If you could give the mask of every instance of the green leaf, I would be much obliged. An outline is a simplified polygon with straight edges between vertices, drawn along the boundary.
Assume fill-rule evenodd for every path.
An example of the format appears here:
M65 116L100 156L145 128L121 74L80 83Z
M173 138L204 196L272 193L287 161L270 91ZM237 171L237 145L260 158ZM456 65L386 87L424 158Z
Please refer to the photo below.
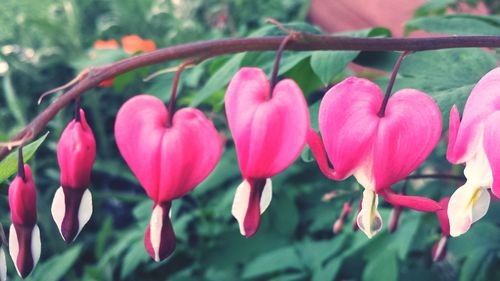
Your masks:
M346 67L348 63L354 60L360 52L358 51L317 51L312 54L310 63L314 72L321 80L325 84L327 84ZM353 32L338 34L337 35L352 37L387 36L391 34L387 29L377 28L370 29Z
M18 160L18 154L17 150L12 152L0 162L0 183L5 181L8 178L17 172ZM44 141L49 133L49 131L35 141L23 147L23 154L25 163L31 158L39 147Z
M369 260L368 263L363 272L363 276L362 280L367 281L396 281L398 278L398 267L396 255L396 252L392 250L381 251L377 257Z
M281 248L277 250L270 252L264 254L259 256L251 261L245 266L242 276L244 279L253 278L263 275L271 273L288 269L297 269L297 270L301 268L301 263L299 258L297 255L295 248L290 246L290 247Z
M149 255L147 253L144 248L144 243L141 238L133 244L125 255L122 265L120 273L121 279L124 279L130 275L140 264L144 263L150 259Z
M327 84L338 74L346 67L348 63L355 59L359 53L359 51L318 51L314 52L311 58L311 66L314 71L318 76L324 84Z
M478 248L471 252L471 253L466 259L461 268L459 281L484 280L494 280L486 278L490 266L495 265L491 263L494 261L494 252L487 248Z
M230 59L212 75L198 93L194 97L193 101L191 102L191 106L197 106L214 94L219 90L228 84L231 79L235 73L239 70L241 61L242 61L246 53L241 53L236 55L235 55Z
M461 17L459 16L435 16L431 17L426 17L414 19L406 23L406 27L410 29L419 29L427 32L444 34L461 35L500 35L500 28L489 23L478 19Z
M82 245L76 245L66 250L61 254L53 256L52 258L42 263L36 268L31 276L25 280L29 281L32 280L51 280L56 281L62 279L66 274L73 266L78 259L81 253L82 249Z

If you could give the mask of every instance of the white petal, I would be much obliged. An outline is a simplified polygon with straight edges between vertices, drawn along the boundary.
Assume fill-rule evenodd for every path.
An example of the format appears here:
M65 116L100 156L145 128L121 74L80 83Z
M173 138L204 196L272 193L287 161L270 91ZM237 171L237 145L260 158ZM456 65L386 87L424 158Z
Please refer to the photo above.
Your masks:
M41 246L40 231L38 225L35 225L32 231L32 236L31 247L33 262L33 269L34 269L38 262L41 254Z
M448 215L450 223L450 235L454 237L458 236L467 232L471 225L473 223L483 217L487 212L490 202L490 197L489 192L485 189L466 183L466 184L457 189L451 197L448 206Z
M377 208L378 204L378 195L374 192L370 190L365 189L363 193L361 209L357 217L357 223L360 229L366 234L368 238L371 238L382 229L382 219L379 213Z
M260 214L263 214L264 212L269 206L272 199L272 182L270 178L267 179L261 195L260 206Z
M232 208L232 215L238 222L241 234L245 236L244 225L244 220L245 216L248 206L250 191L250 184L245 180L237 187L233 201Z
M161 261L160 260L159 254L161 241L161 233L163 222L163 210L161 206L157 205L153 210L152 215L150 221L150 236L151 244L155 254L154 260L157 262Z
M232 208L232 213L233 217L237 220L239 225L240 233L245 236L244 224L244 220L247 212L249 200L250 192L250 184L245 180L237 187L233 201ZM264 213L264 212L269 206L272 199L272 182L270 178L268 178L263 189L260 202L260 214Z
M7 274L6 259L4 251L0 247L0 281L4 281L7 280Z
M63 187L59 187L56 192L53 199L51 207L51 210L52 216L59 230L61 236L64 239L63 235L61 231L61 228L65 213L66 208L65 205L65 199L64 192L62 188Z
M9 252L19 276L21 276L21 274L18 269L17 264L17 259L19 252L19 244L17 235L16 230L13 224L11 224L9 231Z
M78 216L79 224L79 229L77 235L74 237L76 238L79 234L85 225L90 219L93 211L92 198L91 192L87 189L83 192L82 198L80 204Z
M464 170L464 174L470 184L479 187L488 188L492 186L493 180L492 169L487 158L487 156L483 147L482 136L480 139L480 145L479 145L475 155L471 159L466 162L466 165Z

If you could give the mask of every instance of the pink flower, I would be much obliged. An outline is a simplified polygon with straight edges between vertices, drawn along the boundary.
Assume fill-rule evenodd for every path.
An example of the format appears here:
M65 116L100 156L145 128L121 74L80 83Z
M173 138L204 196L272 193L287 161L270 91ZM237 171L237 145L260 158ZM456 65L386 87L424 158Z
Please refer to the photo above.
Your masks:
M36 265L39 259L41 251L40 231L37 225L36 193L35 186L32 177L30 166L26 164L24 166L24 178L18 175L9 186L9 205L11 213L12 224L9 233L9 251L17 271L19 275L23 278L29 275Z
M222 152L222 142L212 122L208 120L202 112L194 108L184 108L177 111L173 117L172 122L168 122L169 115L162 101L156 97L145 95L139 95L128 100L120 109L117 115L115 125L115 137L120 152L128 165L148 195L154 202L151 220L144 239L145 245L148 252L155 261L159 261L169 256L175 250L175 238L169 214L171 201L182 196L190 191L209 175L218 161Z
M88 189L90 182L90 176L96 153L96 145L93 133L86 120L84 111L81 108L78 113L79 117L72 120L66 127L61 136L57 146L57 153L59 165L61 172L61 186L55 193L51 209L53 218L57 225L61 235L66 242L72 242L80 232L84 226L90 219L92 212L92 199L90 191Z
M327 155L324 154L322 140L312 128L308 135L308 142L323 173L330 179L341 180L353 175L364 188L362 206L357 218L357 223L369 238L381 229L382 221L377 209L379 194L394 205L407 207L422 211L435 211L441 207L435 201L425 198L395 194L389 187L407 176L421 164L437 144L441 131L441 117L439 109L431 97L417 90L405 89L396 92L388 101L384 116L378 116L384 97L381 90L377 85L365 79L351 77L332 87L325 95L320 105L319 114L319 126ZM326 156L333 165L334 170L329 167Z
M260 222L260 216L269 205L272 197L272 187L271 178L285 169L297 158L306 142L306 135L309 124L309 115L307 105L301 90L293 80L287 79L280 81L273 90L264 72L258 68L243 68L231 79L225 98L226 113L230 129L235 143L239 166L245 181L238 187L233 201L232 212L239 224L241 234L248 237L252 236L258 229Z
M500 143L500 106L500 68L496 68L483 76L473 89L466 103L461 122L456 105L451 109L450 116L449 145L448 143L447 157L450 162L454 164L466 163L464 174L467 179L466 183L457 189L450 199L448 211L450 222L450 230L451 236L458 236L464 233L470 228L471 224L485 215L489 207L490 197L488 190L490 188L496 197L500 197L500 155L497 150Z

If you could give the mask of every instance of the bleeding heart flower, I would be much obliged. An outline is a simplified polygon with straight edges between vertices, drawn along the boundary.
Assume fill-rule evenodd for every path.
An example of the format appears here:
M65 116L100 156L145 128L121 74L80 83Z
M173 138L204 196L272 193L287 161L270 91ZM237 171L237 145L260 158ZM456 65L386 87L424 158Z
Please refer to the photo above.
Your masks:
M498 149L500 142L500 95L500 68L496 68L483 76L473 89L466 103L461 122L456 105L451 109L450 116L449 145L448 143L447 158L453 164L465 163L464 175L467 179L466 183L455 191L450 199L448 211L451 229L451 236L458 236L464 233L470 228L471 224L485 215L489 207L490 197L488 190L490 187L495 197L500 197L500 156Z
M442 233L441 239L437 241L434 245L432 249L432 255L433 261L438 261L442 260L446 257L447 249L447 242L450 235L450 227L449 220L447 212L450 198L446 197L439 201L440 206L441 205L442 209L437 211L436 214L438 218Z
M269 205L272 195L272 184L270 178L284 170L297 158L306 142L306 135L309 124L309 115L307 105L301 90L293 80L287 79L280 81L272 90L269 82L264 72L258 68L243 68L231 79L225 98L226 113L230 129L235 143L239 166L245 181L237 188L232 207L232 213L239 223L241 234L248 237L252 236L258 229L261 215Z
M308 143L323 173L331 179L341 180L353 175L364 188L362 206L357 218L357 223L369 238L381 229L382 221L377 209L379 193L392 205L407 207L422 211L433 212L440 208L439 204L431 199L395 194L389 187L407 176L421 164L437 144L441 131L441 117L439 109L431 97L417 90L405 89L396 92L388 101L384 116L380 116L379 113L384 97L379 87L366 79L351 77L332 87L325 95L320 105L319 114L319 126L327 155L334 168L330 168L324 153L322 140L314 130L310 129L308 135Z
M84 226L89 220L92 214L92 196L88 189L90 182L90 176L96 153L96 145L93 133L86 120L84 111L81 108L78 113L79 115L68 124L61 136L57 146L57 151L58 161L61 172L61 186L55 193L51 209L53 218L57 225L61 235L66 242L72 242L80 232Z
M121 154L132 171L148 195L154 202L151 220L144 239L146 249L152 258L159 261L169 256L175 250L175 238L169 215L172 200L182 196L190 191L209 175L216 165L222 152L222 145L221 140L212 122L207 119L202 112L194 108L184 108L177 111L170 123L168 112L161 100L153 96L139 95L128 100L120 109L117 115L115 125L115 135L117 144Z
M19 276L23 278L29 275L36 265L39 259L41 251L40 231L37 225L36 193L35 186L32 177L30 166L26 164L24 166L24 179L21 175L16 176L9 187L9 205L11 213L12 224L9 233L9 251Z

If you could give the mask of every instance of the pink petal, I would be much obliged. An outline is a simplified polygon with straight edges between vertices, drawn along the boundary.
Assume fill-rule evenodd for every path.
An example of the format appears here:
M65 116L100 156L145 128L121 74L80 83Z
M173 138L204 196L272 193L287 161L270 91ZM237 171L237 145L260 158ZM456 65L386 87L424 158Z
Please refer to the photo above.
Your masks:
M322 140L318 133L311 128L309 128L307 136L307 143L311 150L321 171L327 177L334 180L339 180L335 169L331 168L329 164Z
M450 160L454 163L463 163L473 157L480 144L480 125L493 113L499 110L500 98L500 89L498 86L500 83L500 68L495 68L482 77L474 87L466 103L463 114L462 119L453 148L453 154Z
M449 140L447 148L447 153L446 155L449 162L456 164L457 162L457 158L458 158L455 152L454 148L456 141L458 132L460 125L460 118L458 110L455 104L452 108L450 111L449 130Z
M418 167L426 158L434 148L439 140L442 126L441 121L441 115L438 107L431 97L417 90L409 89L405 89L397 92L390 98L386 110L385 115L380 121L374 145L374 173L376 184L375 189L377 192L383 189L388 188L393 184L403 179Z
M322 136L325 148L329 159L333 165L336 175L331 177L338 179L343 179L351 175L354 171L368 155L372 147L373 139L377 129L379 118L377 114L383 98L380 88L369 80L359 78L351 77L339 83L330 89L325 95L320 105L319 114L319 126Z
M440 225L442 231L442 235L446 237L450 237L450 226L449 222L448 213L447 215L448 209L449 197L445 197L439 201L440 206L441 204L442 209L437 211L436 212Z
M61 185L67 188L76 188L83 189L88 188L90 181L90 176L96 153L96 145L93 133L87 123L83 109L80 109L80 121L72 120L64 130L57 145L57 153L58 161L61 172Z
M492 171L493 177L492 192L497 198L500 197L500 154L498 149L500 145L500 111L497 111L487 118L485 122L484 137L484 148Z
M394 193L390 188L381 191L381 195L383 196L386 201L396 206L400 206L423 212L435 212L442 209L442 206L437 202L431 199L423 197L415 196L410 196L398 194Z
M36 198L36 194L35 185L33 181L31 170L28 164L24 164L26 183L20 176L16 176L10 185L8 193L9 205L11 212L12 223L18 225L32 228L36 223L37 219Z
M289 79L282 80L276 86L270 100L270 85L264 72L258 68L243 68L231 79L225 98L226 113L229 125L235 144L240 168L244 178L270 178L285 169L297 158L306 142L306 135L309 124L309 115L307 105L301 90L295 82Z
M201 111L194 108L186 108L176 111L171 128L165 128L168 116L167 111L162 101L156 97L145 95L140 95L132 98L126 102L118 112L115 125L115 136L118 147L123 157L149 196L156 202L170 201L183 195L191 190L203 180L214 168L222 152L222 144L218 134L211 121L206 118Z

